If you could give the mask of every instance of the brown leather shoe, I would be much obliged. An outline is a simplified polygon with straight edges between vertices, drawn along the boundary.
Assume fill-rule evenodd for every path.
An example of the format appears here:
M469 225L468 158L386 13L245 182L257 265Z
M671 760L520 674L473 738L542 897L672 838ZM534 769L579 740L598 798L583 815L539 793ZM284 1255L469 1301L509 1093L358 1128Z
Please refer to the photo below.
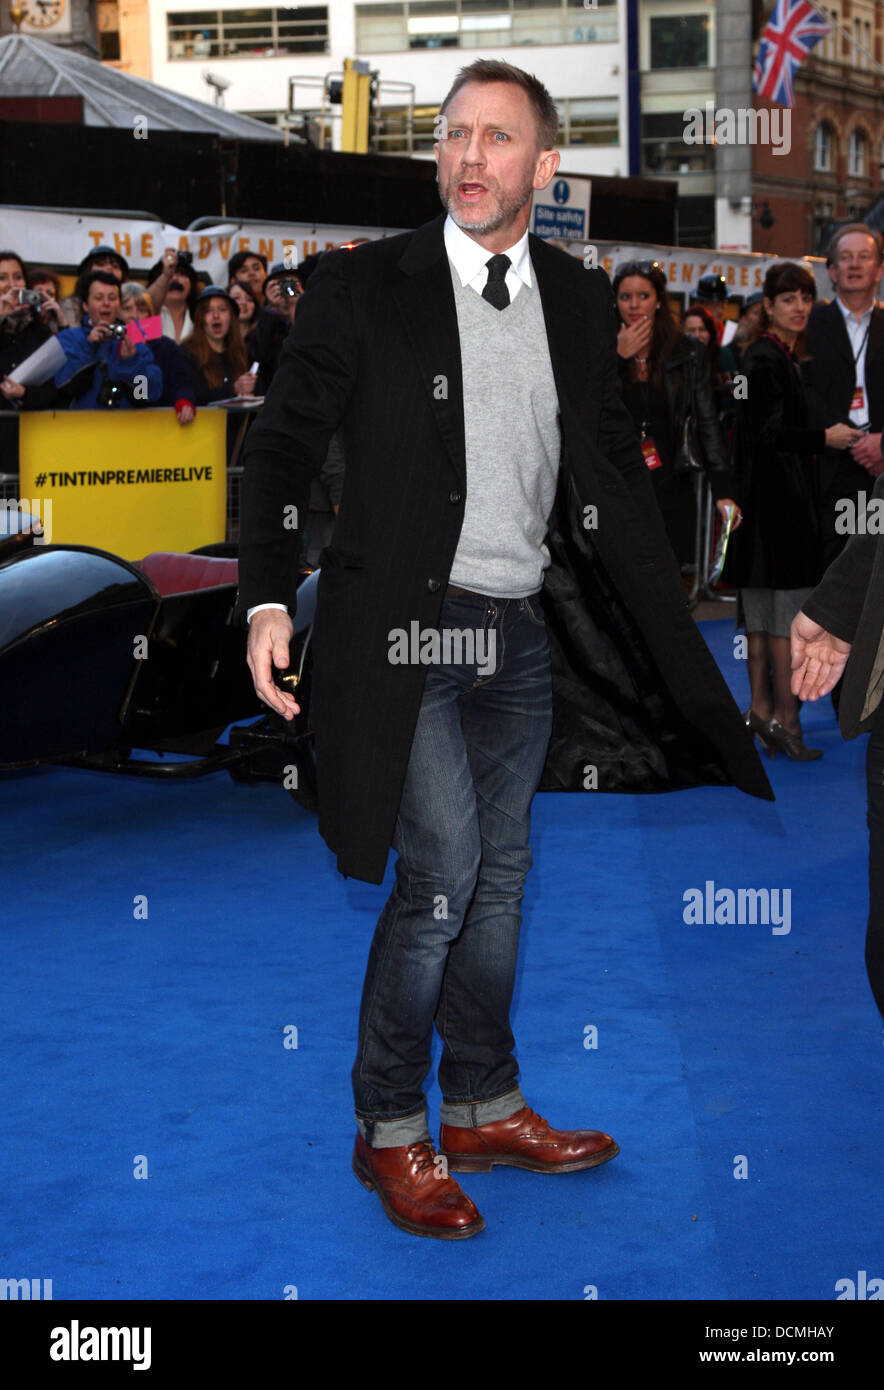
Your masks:
M606 1162L619 1154L619 1146L609 1135L593 1130L559 1131L552 1128L547 1121L526 1106L513 1115L502 1120L471 1128L441 1125L440 1152L447 1156L450 1171L488 1172L496 1164L516 1167L539 1172L563 1173L586 1169Z
M412 1234L447 1239L464 1239L485 1229L485 1222L474 1204L437 1161L433 1145L426 1141L388 1148L372 1149L357 1131L353 1160L353 1171L366 1188L377 1192L385 1212L395 1225Z

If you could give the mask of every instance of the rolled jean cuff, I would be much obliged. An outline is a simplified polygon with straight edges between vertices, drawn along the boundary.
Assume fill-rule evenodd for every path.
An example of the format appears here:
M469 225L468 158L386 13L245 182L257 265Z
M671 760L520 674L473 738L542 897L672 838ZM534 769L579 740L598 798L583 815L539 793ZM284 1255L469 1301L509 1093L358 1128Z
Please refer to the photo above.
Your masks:
M364 1141L372 1148L381 1148L406 1146L418 1142L431 1141L431 1137L426 1121L426 1109L421 1109L412 1115L399 1118L374 1120L356 1116L359 1131Z
M465 1128L471 1128L505 1119L525 1107L526 1103L518 1086L503 1095L489 1100L464 1103L450 1103L443 1100L440 1109L440 1120L442 1124Z

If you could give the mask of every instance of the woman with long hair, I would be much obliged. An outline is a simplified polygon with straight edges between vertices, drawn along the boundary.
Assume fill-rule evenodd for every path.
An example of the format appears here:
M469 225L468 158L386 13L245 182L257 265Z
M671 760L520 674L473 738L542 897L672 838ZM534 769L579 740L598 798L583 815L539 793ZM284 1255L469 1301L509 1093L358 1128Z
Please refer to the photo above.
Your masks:
M195 306L193 333L181 344L193 372L197 404L201 406L238 396L245 397L254 395L256 377L248 371L249 363L238 320L238 307L227 291L217 286L208 286L200 295ZM232 458L241 424L236 412L227 411L227 460Z
M658 261L628 261L617 266L612 285L621 326L617 344L623 399L640 434L643 451L673 550L684 566L694 561L696 510L692 475L684 457L685 421L691 417L694 441L720 513L726 518L728 508L735 508L737 526L741 512L734 499L734 480L727 462L712 389L708 358L696 341L680 332L670 312L666 298L666 278Z
M238 320L238 306L228 292L217 286L209 286L199 295L194 312L194 329L181 346L191 362L196 381L198 406L236 396L250 396L254 394L255 377L248 372L249 363Z
M251 286L240 281L232 281L228 287L228 292L237 305L239 325L247 355L251 352L251 343L261 310L261 303Z
M747 349L741 367L747 378L745 399L738 400L735 436L735 462L745 510L745 525L733 540L724 577L739 590L737 627L745 627L751 699L744 721L771 755L779 749L795 760L807 761L822 757L821 750L807 748L802 739L799 701L791 692L790 624L822 576L824 568L814 458L824 447L847 449L863 432L840 422L825 430L809 428L806 396L799 365L804 357L804 334L816 293L814 277L805 267L785 260L770 267L764 280L762 335Z

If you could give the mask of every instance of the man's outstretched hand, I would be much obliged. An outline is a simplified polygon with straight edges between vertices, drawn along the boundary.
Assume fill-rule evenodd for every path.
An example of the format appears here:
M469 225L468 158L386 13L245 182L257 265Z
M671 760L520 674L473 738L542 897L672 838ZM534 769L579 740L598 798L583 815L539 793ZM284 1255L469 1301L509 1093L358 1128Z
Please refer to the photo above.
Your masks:
M814 701L826 695L834 688L844 671L851 648L850 644L836 637L811 620L803 611L799 611L791 626L791 664L792 668L791 691L802 701Z
M289 720L301 711L292 695L279 689L273 682L272 669L284 670L290 663L289 648L293 632L292 618L283 609L263 609L254 614L249 625L247 659L257 696L272 709Z

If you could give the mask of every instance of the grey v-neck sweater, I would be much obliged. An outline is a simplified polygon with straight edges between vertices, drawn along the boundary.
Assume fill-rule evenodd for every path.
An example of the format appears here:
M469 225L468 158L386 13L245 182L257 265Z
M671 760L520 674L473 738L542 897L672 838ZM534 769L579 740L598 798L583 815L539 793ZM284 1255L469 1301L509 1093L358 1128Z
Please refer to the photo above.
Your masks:
M499 311L461 281L452 267L462 360L467 482L464 520L449 582L497 597L523 597L539 591L550 556L544 540L554 499L561 452L557 397L538 287L522 285L509 307Z

